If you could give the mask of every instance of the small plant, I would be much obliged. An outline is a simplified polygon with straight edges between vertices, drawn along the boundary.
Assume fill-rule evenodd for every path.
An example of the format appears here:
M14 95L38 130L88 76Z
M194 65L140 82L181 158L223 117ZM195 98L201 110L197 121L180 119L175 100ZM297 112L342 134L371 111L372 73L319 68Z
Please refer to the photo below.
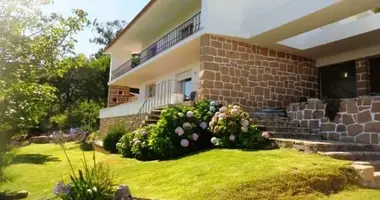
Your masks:
M125 126L123 124L119 123L120 124L116 124L110 128L110 130L103 140L103 146L105 150L111 153L117 153L118 151L116 146L119 141L123 136L126 132Z
M93 164L91 167L87 162L86 156L83 151L83 162L84 168L79 170L76 174L69 158L64 145L65 141L63 136L61 132L55 132L53 136L56 143L60 145L63 151L70 166L72 173L70 176L70 183L66 184L62 181L59 181L53 189L53 193L58 197L64 200L78 200L76 199L91 200L98 199L105 200L109 200L113 199L113 176L110 172L109 168L105 166L101 163L96 163L95 150L92 155Z

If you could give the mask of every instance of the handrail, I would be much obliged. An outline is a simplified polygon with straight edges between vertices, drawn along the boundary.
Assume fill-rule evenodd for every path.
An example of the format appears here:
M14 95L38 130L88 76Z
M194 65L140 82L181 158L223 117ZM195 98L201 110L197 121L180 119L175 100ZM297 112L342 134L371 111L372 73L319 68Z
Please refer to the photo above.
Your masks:
M190 36L202 29L201 28L201 11L195 15L183 23L179 25L167 34L159 39L139 53L139 58L132 58L121 65L111 72L111 81L117 78L132 69L138 66L171 47ZM133 63L133 59L136 59L137 63Z

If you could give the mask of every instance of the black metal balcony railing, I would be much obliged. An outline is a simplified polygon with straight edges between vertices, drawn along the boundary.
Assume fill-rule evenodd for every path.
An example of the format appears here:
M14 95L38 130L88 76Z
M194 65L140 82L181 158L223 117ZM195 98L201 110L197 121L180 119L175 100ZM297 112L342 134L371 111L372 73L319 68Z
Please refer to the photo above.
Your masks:
M201 13L199 13L194 16L182 24L178 26L173 30L169 33L154 43L144 50L139 54L135 54L132 59L129 60L114 70L112 71L111 78L112 80L117 78L132 69L138 66L171 47L190 36L200 30L201 21L200 17Z

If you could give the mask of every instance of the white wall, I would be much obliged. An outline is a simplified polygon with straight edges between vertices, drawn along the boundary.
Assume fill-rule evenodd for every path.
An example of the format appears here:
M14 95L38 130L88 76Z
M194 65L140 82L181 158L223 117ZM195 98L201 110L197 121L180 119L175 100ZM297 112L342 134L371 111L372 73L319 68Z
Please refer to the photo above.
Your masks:
M202 0L202 19L205 26L206 32L211 33L245 38L249 37L248 32L246 32L255 28L255 24L251 24L251 26L247 27L243 24L247 24L248 19L248 25L250 20L254 19L258 19L261 14L267 11L291 1L292 0L265 0L267 1L259 0L223 0L225 1L217 0ZM261 19L265 21L269 19Z
M197 61L192 62L192 63L182 67L178 67L178 69L169 73L166 74L158 77L153 80L148 80L143 83L139 88L140 89L139 100L145 100L147 91L146 90L148 85L153 84L158 84L165 81L173 80L173 86L172 86L174 89L174 81L179 81L184 79L183 77L179 76L178 75L184 72L187 72L192 79L192 91L197 91L199 87L199 79L200 63L201 62Z
M130 51L126 51L118 50L120 51L116 51L112 52L111 57L111 71L115 69L126 62L131 59L132 55L132 52Z

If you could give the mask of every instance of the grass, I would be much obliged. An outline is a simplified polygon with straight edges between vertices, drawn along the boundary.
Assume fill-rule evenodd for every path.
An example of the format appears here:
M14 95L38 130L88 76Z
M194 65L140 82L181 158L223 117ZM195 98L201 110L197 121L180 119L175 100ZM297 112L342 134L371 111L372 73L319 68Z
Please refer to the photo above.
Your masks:
M116 155L96 154L97 160L106 163L116 175L115 184L128 184L134 196L156 199L177 200L198 199L196 200L243 199L352 199L347 198L359 191L368 195L367 199L380 194L379 191L358 189L349 190L330 196L325 195L345 189L354 173L347 167L349 163L315 155L310 155L284 149L266 151L213 150L193 155L181 159L166 161L141 162L133 159L126 159ZM60 178L67 180L70 173L70 168L59 146L48 144L44 145L31 145L18 149L13 164L4 170L9 181L0 184L0 190L27 190L30 194L29 199L38 199L52 196L52 188ZM82 153L77 144L67 144L69 156L75 168L79 168L81 164ZM92 155L89 151L86 155L89 161Z

